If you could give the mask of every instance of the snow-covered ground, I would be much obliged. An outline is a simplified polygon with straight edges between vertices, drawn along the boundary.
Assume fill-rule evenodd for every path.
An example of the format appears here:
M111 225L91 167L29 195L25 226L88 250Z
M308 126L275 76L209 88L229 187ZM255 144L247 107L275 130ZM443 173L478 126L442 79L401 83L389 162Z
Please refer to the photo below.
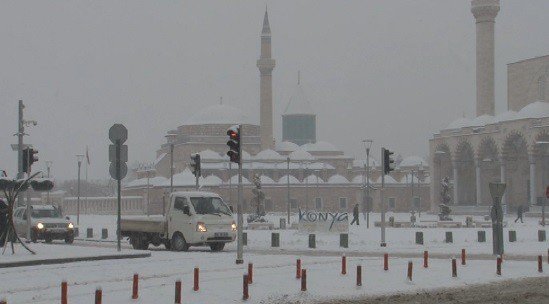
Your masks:
M101 261L0 269L0 294L8 299L8 303L59 303L61 280L67 280L69 287L69 303L92 303L95 287L103 287L104 303L169 303L173 300L175 280L181 279L183 284L183 303L240 303L242 295L242 276L246 271L247 265L235 265L235 252L211 253L205 250L182 253L155 251L152 257L143 259ZM295 278L295 257L287 255L263 255L251 254L245 256L246 261L254 261L254 282L250 287L250 303L282 303L292 300L311 302L315 300L385 294L400 292L413 292L445 287L462 286L514 278L531 277L547 275L538 273L536 262L505 261L503 267L503 275L499 278L495 273L495 261L468 261L467 266L458 266L458 278L451 278L451 261L444 259L430 261L429 269L423 269L421 259L413 259L414 266L413 283L406 280L407 259L390 259L390 268L388 272L383 271L381 258L348 258L348 274L344 276L340 274L341 261L340 257L314 257L302 256L303 269L307 269L307 292L300 292L300 281ZM140 273L140 298L136 301L130 299L133 273ZM355 287L355 268L359 263L363 268L363 287ZM192 291L194 266L200 267L200 291Z
M280 247L274 250L316 250L346 252L386 252L418 253L428 249L431 253L458 254L463 247L469 254L492 254L492 228L386 228L386 234L387 248L380 247L380 228L373 225L375 221L380 221L380 214L370 214L370 228L366 229L366 221L360 216L360 226L350 226L349 237L349 248L346 249L339 247L339 234L316 234L316 249L308 249L308 235L295 230L278 230L274 231L258 230L247 230L248 238L248 249L256 251L267 250L273 250L270 246L272 232L280 232ZM545 230L538 224L539 218L524 218L524 223L514 223L514 217L509 216L504 219L509 225L504 229L505 249L506 254L515 255L537 255L546 252L549 246L549 241L538 242L538 230ZM85 238L85 229L91 226L94 230L94 238L98 240L101 236L101 228L109 228L109 240L115 240L116 216L84 215L81 218L81 229L80 238ZM279 218L285 218L285 214L270 214L266 217L278 228ZM387 218L394 216L397 221L409 220L409 214L399 213L388 213ZM424 235L424 245L415 244L415 231L422 231ZM477 233L480 229L486 231L486 242L482 243L477 242ZM508 242L508 230L514 230L517 234L517 242ZM436 221L436 215L422 214L420 221ZM445 231L453 231L453 243L445 243ZM465 216L454 216L454 220L465 223ZM230 250L237 247L233 243L225 247ZM474 221L484 221L484 217L476 216ZM297 217L293 214L290 221L297 222Z

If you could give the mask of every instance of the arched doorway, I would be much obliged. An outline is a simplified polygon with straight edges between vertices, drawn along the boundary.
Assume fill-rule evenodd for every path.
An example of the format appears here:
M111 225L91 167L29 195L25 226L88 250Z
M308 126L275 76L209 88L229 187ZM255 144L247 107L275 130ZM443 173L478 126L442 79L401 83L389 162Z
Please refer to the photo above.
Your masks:
M480 189L481 201L476 203L480 205L491 205L492 199L489 190L489 182L500 181L500 166L498 160L498 148L493 138L487 137L481 141L478 151L477 165L479 166L480 176Z
M457 168L457 180L454 180L454 188L457 184L457 198L456 205L476 205L476 176L474 160L474 152L469 142L463 141L457 147L453 165Z
M521 133L513 133L506 138L503 148L502 155L504 168L503 169L505 177L505 182L507 185L505 199L509 209L507 210L513 210L520 205L527 206L529 196L528 192L529 184L529 164L527 144Z

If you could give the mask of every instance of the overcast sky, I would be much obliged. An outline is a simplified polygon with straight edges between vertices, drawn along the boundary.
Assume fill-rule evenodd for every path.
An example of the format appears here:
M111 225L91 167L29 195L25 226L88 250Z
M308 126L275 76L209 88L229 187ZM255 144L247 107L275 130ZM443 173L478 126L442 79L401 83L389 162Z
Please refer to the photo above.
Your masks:
M10 144L16 142L17 100L23 99L26 105L25 116L38 121L38 126L27 129L26 142L31 143L39 150L39 161L34 170L45 168L44 160L53 160L52 174L60 179L76 178L76 154L83 153L89 144L91 161L90 178L108 178L107 129L115 122L125 123L129 130L130 161L152 161L166 131L184 123L197 110L218 103L221 95L225 104L239 107L258 117L259 73L256 66L263 14L267 2L272 33L273 55L277 65L273 73L275 119L275 132L281 137L281 114L297 81L297 71L301 69L301 81L317 114L317 139L331 142L352 156L363 157L362 138L373 138L376 159L381 144L403 155L427 155L428 141L432 134L460 116L474 117L475 108L475 25L468 1L417 0L413 1L304 1L288 0L266 1L135 1L18 1L2 1L0 7L0 166L13 173L16 166L16 153L11 151ZM548 54L549 0L514 1L502 0L500 12L496 20L496 112L504 111L506 106L506 63Z

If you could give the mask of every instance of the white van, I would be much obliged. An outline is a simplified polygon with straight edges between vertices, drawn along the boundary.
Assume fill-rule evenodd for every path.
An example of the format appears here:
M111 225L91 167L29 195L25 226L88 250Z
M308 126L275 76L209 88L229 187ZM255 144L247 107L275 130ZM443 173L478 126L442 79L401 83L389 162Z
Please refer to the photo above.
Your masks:
M226 243L236 240L236 225L231 210L217 193L195 191L173 192L170 197L170 202L165 215L153 216L126 216L121 218L121 235L129 238L134 249L147 249L150 243L157 247L164 243L166 248L176 251L187 251L190 246L209 246L212 251L222 251Z

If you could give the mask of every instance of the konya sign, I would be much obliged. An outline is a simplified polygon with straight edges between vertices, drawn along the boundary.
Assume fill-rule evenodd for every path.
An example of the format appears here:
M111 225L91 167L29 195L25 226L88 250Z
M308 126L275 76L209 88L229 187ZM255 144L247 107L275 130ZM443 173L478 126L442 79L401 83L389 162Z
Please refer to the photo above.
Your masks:
M348 233L349 227L348 212L328 212L306 211L299 210L299 216L298 231L306 233L318 232L337 233Z

